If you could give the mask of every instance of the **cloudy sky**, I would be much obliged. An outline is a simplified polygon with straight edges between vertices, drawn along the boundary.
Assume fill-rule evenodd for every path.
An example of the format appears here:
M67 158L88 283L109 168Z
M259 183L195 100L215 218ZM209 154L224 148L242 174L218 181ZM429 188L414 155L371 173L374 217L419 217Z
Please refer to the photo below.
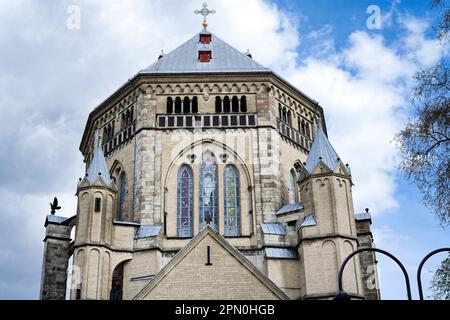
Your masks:
M201 7L202 1L158 0L72 0L68 1L0 0L0 111L3 121L0 127L0 201L4 204L0 209L0 299L38 299L42 258L43 223L49 210L48 202L57 194L63 207L62 215L72 216L76 209L75 189L77 180L85 171L78 148L88 113L137 72L154 62L161 50L169 52L201 30L201 19L191 12ZM420 203L421 197L414 185L405 181L396 168L400 158L391 140L411 114L411 93L414 83L412 77L417 71L442 59L448 59L448 50L435 42L432 28L436 14L425 0L378 0L316 1L210 0L208 5L218 12L210 18L210 30L242 51L250 50L255 60L271 68L324 106L330 139L343 160L351 165L355 184L354 190L355 210L361 212L367 207L371 208L376 245L397 255L408 269L416 298L415 272L422 257L432 249L450 245L449 231L441 228L435 218ZM405 299L404 283L399 271L392 262L380 257L379 262L382 297L392 299ZM373 29L367 8L375 3L381 10L381 29ZM431 260L425 268L424 281L430 280L430 272L443 256ZM78 10L80 14L79 26L72 18Z

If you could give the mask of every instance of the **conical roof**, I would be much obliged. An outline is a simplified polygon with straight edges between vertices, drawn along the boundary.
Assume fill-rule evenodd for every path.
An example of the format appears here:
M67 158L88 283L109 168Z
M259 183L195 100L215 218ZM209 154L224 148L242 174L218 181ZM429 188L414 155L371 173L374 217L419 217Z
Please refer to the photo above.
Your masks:
M108 185L112 182L104 155L103 150L101 147L101 137L97 131L95 138L95 145L94 154L93 158L90 163L86 173L86 177L92 185L98 178L101 178L106 185Z
M314 140L309 154L305 166L308 172L312 173L321 162L327 166L330 169L334 171L338 166L339 164L343 164L340 158L328 139L323 130L322 125L320 119L317 124L317 128ZM344 166L347 174L349 174L348 169Z

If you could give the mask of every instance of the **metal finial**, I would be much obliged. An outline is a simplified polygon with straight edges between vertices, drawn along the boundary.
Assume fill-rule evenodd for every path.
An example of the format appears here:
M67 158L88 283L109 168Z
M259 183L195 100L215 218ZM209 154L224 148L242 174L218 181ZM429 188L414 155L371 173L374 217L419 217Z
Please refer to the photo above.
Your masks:
M210 10L206 7L209 6L205 3L201 6L204 7L200 10L196 10L195 9L194 14L199 14L203 16L204 17L203 22L202 24L205 29L208 25L208 23L206 17L211 14L215 14L217 12L214 10Z

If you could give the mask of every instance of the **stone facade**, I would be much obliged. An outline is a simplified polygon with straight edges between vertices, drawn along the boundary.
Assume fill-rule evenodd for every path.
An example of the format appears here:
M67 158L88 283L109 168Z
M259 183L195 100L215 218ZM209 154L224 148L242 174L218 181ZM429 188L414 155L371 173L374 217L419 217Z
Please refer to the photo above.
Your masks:
M88 169L93 164L97 148L95 134L103 134L102 148L112 181L109 185L100 177L94 182L83 179L78 186L78 202L75 239L69 246L63 242L58 249L46 243L45 256L53 255L59 251L72 255L75 273L72 277L71 299L107 299L111 297L153 299L253 298L258 299L329 299L337 292L337 272L343 259L362 244L370 245L372 240L363 235L355 223L351 190L353 180L344 167L329 168L319 163L314 172L308 172L304 165L310 153L318 121L325 128L323 109L314 101L271 72L230 72L221 74L186 74L138 75L127 83L90 114L80 147ZM218 225L216 231L205 231L201 225L199 180L202 156L206 150L212 154L217 165L217 201ZM182 165L189 167L193 177L193 235L187 238L178 236L177 196L178 192L177 176ZM225 205L224 172L227 165L234 165L238 172L240 220L238 236L226 236L224 211ZM375 298L374 293L363 288L367 277L362 268L367 267L367 258L356 259L348 265L344 275L346 290L356 298ZM216 100L228 100L246 102L246 110L226 113L217 112ZM185 103L195 101L197 110L193 112L169 112L168 103L178 98ZM205 246L212 249L213 267L204 269L204 264L195 264L204 260ZM48 294L49 287L42 299L62 297L62 292L56 290L53 296ZM185 260L174 262L186 248L191 248ZM216 285L233 283L217 296ZM44 264L43 278L50 274L50 264ZM298 207L294 210L282 211L290 204ZM266 231L272 226L282 231ZM315 219L315 223L305 224L308 219ZM206 232L202 241L195 239ZM195 285L195 296L189 289ZM168 273L160 282L161 273Z

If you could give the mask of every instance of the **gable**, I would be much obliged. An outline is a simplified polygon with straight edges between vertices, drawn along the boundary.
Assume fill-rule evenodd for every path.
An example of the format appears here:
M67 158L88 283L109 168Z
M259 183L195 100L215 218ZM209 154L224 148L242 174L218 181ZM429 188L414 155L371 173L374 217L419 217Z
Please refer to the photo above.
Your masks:
M190 244L177 255L135 298L139 300L169 300L173 299L180 300L216 300L223 299L244 300L248 299L257 300L270 300L289 299L284 293L264 275L258 271L251 263L229 244L224 244L221 238L211 230L204 232L208 227L203 232L193 239ZM211 265L207 265L207 253L209 245Z

